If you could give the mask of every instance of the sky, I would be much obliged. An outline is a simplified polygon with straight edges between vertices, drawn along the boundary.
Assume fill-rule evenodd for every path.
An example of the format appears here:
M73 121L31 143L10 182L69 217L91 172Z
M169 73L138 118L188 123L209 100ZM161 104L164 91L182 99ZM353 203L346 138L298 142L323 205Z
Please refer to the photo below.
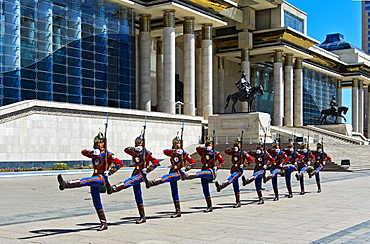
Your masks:
M331 34L340 33L344 36L344 40L352 44L361 49L361 34L361 6L362 0L285 0L289 3L301 10L307 14L307 35L310 37L315 39L321 43L324 42L327 34ZM342 105L350 108L349 112L345 116L347 123L351 123L351 102L352 97L351 93L351 89L343 89L343 96Z

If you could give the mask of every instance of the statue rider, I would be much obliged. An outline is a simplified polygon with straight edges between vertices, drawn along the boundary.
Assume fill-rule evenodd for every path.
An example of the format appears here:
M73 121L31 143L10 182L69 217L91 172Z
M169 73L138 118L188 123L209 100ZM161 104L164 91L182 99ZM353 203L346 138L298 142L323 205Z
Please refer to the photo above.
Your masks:
M241 78L241 79L236 82L235 81L235 86L241 91L245 90L247 94L249 94L251 89L251 87L250 82L246 79L246 75L243 70L243 72Z
M338 105L337 103L334 95L332 95L332 98L330 102L330 107L332 114L337 114L338 112Z

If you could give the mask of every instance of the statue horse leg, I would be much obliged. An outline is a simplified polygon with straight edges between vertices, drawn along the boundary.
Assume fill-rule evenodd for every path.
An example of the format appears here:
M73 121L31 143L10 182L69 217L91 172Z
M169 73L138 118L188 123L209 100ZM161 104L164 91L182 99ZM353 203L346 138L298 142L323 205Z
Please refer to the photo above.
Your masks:
M340 117L344 119L345 122L347 122L345 117L343 115L339 115Z
M227 96L226 102L225 109L227 108L230 100L231 94Z
M232 113L236 113L235 104L237 103L237 99L233 99L232 108Z

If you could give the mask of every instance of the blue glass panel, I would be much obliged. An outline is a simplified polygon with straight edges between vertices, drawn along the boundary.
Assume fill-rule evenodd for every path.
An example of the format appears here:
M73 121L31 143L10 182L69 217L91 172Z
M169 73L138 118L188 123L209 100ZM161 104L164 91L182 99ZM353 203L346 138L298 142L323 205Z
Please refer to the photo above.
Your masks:
M72 57L80 57L81 53L79 49L69 48L67 50L67 54Z
M91 43L86 42L86 40L85 42L86 37L82 43L82 48L83 50L87 50L92 52L94 49L94 45Z
M101 89L106 89L107 86L105 81L97 80L95 83L95 87Z
M94 54L92 52L88 52L84 51L82 53L82 58L88 60L93 60L94 58Z
M99 62L106 63L107 59L106 55L96 54L95 55L95 60Z
M53 57L53 62L56 64L64 64L66 63L66 59L65 54L59 53L58 54L54 54Z
M97 71L101 71L105 72L106 70L106 65L105 64L97 63L95 64L95 68Z
M95 52L99 54L107 54L107 49L105 45L104 46L98 45L96 45L95 48Z
M101 98L105 98L106 96L106 91L104 90L100 90L96 89L95 94L95 95L98 99L99 96Z
M79 40L75 40L77 41L74 41L70 43L69 42L69 46L77 49L81 48L81 41Z
M80 68L72 67L68 67L68 74L70 75L79 76L81 74L81 70Z
M88 78L93 78L94 76L94 72L91 70L86 69L82 69L82 76Z
M67 80L68 80L68 84L73 85L80 85L81 81L81 79L79 77L69 76Z
M82 95L85 96L93 97L94 95L94 90L92 89L83 88L82 91Z
M108 81L109 79L110 83L115 84L115 82L118 82L118 76L114 73L108 73Z
M95 78L101 80L106 80L107 76L106 73L98 72L95 73Z
M51 71L52 69L51 61L51 57L48 57L46 58L41 61L37 63L37 68L38 70L47 71Z
M120 87L120 91L126 93L130 92L130 90L129 85L125 84L121 84Z
M129 100L130 98L130 96L128 92L121 92L120 95L120 99L123 100Z
M52 81L52 77L51 73L41 72L37 72L37 79L43 81Z
M66 77L63 75L54 74L53 77L53 81L56 83L60 83L65 84L66 82Z
M71 66L79 67L81 66L81 62L79 58L73 58L69 57L68 60L68 65Z
M21 90L21 94L22 100L25 100L36 99L36 94L34 90Z
M66 74L66 67L63 65L54 64L53 69L54 73Z
M68 102L73 103L75 103L80 104L81 102L81 98L82 97L78 96L69 95L68 98Z
M85 104L90 105L94 105L94 99L90 97L82 97L82 103Z
M91 79L82 79L82 86L85 87L92 87L90 88L94 87L94 81Z
M81 91L80 87L76 86L68 86L68 93L71 94L80 95Z
M118 93L115 91L109 91L108 94L109 99L118 99Z
M67 102L67 98L65 94L59 94L55 93L54 96L54 101L63 102Z
M111 83L108 83L108 89L112 91L118 91L118 84L113 82L109 82Z
M24 78L31 79L35 79L36 77L36 72L35 74L34 70L30 69L21 69L21 77Z
M67 92L67 89L65 85L58 84L54 84L53 87L54 92L65 93Z
M4 97L3 102L3 106L17 102L18 102L18 97L16 98L10 98Z
M43 91L51 91L52 86L51 83L45 82L39 82L41 81L37 82L37 89Z
M19 86L19 81L18 77L13 77L15 76L11 77L7 76L8 74L5 77L4 75L3 85L9 87L14 87L18 88Z
M112 74L118 73L118 66L116 65L110 65L109 63L108 68L108 72L110 73L114 73Z
M106 105L106 99L102 99L96 98L95 101L95 105L104 106Z
M35 89L36 87L36 82L33 80L21 79L21 88L26 89Z
M50 93L38 92L37 95L37 99L41 100L45 100L50 101L52 100L52 94Z

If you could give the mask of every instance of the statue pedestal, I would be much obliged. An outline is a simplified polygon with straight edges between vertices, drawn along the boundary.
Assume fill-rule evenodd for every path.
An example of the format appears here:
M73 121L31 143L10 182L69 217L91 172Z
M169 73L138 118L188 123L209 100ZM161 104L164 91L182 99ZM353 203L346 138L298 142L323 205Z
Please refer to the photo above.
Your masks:
M352 125L348 124L330 124L326 125L314 125L318 128L324 129L327 130L341 134L349 136L352 136Z
M251 113L244 113L224 114L220 114L210 115L208 119L208 135L212 136L214 129L215 131L215 143L224 144L233 143L237 137L241 137L242 130L244 130L243 141L247 143L256 143L260 142L260 137L264 142L264 137L266 133L266 143L272 143L271 137L270 128L271 119L270 114L266 113L258 112L253 112Z

